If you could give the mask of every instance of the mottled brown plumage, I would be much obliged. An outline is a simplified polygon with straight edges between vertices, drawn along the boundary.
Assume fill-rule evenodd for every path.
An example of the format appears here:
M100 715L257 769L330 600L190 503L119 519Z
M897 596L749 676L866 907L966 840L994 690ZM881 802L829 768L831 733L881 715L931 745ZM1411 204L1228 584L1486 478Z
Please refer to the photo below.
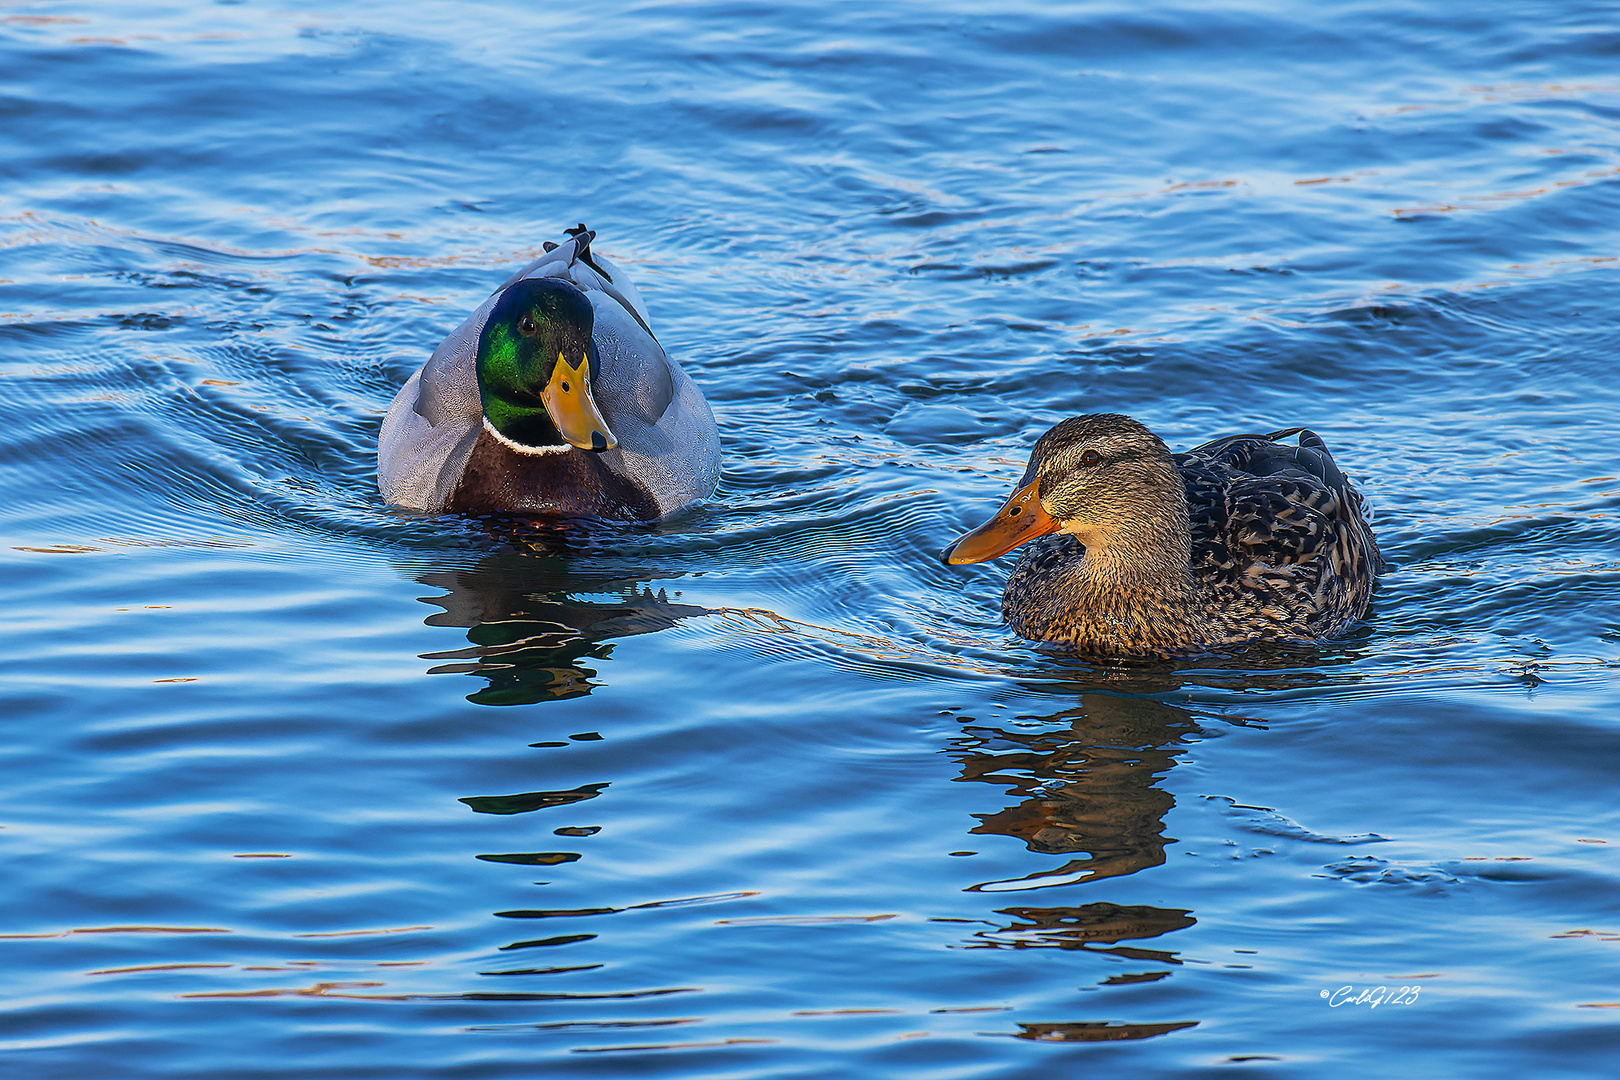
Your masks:
M1259 641L1309 642L1338 634L1365 613L1381 560L1363 512L1363 502L1315 433L1297 428L1265 435L1234 435L1175 455L1143 425L1123 415L1105 414L1066 419L1040 438L1017 492L996 518L952 547L948 562L981 561L1044 533L1062 533L1035 540L1008 578L1002 611L1011 628L1028 639L1066 643L1081 653L1108 656L1170 656ZM1298 434L1299 446L1284 446L1276 440Z

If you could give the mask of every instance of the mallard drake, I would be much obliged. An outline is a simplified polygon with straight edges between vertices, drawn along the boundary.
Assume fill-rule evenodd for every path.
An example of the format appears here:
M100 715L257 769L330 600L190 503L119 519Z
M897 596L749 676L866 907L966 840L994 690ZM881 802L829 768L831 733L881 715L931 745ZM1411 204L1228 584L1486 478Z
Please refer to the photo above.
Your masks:
M955 543L944 555L949 564L979 563L1034 540L1006 582L1001 611L1015 633L1032 640L1063 643L1082 653L1106 656L1171 656L1257 641L1312 641L1335 635L1365 614L1381 559L1362 502L1318 435L1300 427L1261 435L1231 435L1175 455L1144 425L1124 415L1100 414L1065 419L1039 438L1016 490L992 519ZM1298 434L1297 447L1277 441Z
M380 431L377 476L383 498L392 505L422 511L482 512L649 521L669 516L710 496L720 475L719 437L713 414L701 391L655 340L641 297L622 270L589 249L595 234L581 225L512 276L441 344L394 398Z

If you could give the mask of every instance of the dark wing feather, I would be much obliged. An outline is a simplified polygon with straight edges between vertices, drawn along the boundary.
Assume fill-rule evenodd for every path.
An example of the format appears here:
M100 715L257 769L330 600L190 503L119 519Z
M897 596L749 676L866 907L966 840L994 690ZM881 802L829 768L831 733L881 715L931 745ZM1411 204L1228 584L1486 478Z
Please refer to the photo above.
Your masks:
M1228 545L1252 559L1277 566L1301 563L1317 556L1334 537L1333 520L1338 515L1338 500L1334 492L1313 476L1273 475L1236 480L1227 490Z
M1184 484L1188 503L1192 545L1191 564L1197 577L1217 582L1232 581L1234 566L1228 545L1227 488L1234 477L1232 471L1202 455L1201 449L1173 455Z
M1176 457L1187 491L1192 521L1194 574L1219 589L1223 586L1255 587L1262 566L1281 574L1262 573L1271 589L1281 588L1311 596L1311 606L1327 619L1359 617L1364 611L1380 561L1373 536L1363 516L1361 498L1337 466L1323 441L1308 429L1296 428L1264 435L1244 434L1218 439ZM1298 446L1287 446L1274 440L1298 434Z

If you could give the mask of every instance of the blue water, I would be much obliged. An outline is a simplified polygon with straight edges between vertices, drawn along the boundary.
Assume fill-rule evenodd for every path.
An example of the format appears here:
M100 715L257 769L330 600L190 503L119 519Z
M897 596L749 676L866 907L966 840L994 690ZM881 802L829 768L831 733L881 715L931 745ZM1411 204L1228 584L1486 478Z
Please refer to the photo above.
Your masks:
M0 7L0 525L7 632L0 677L0 1072L32 1078L990 1077L1266 1075L1609 1076L1620 1045L1620 465L1620 28L1611 5L1573 2L915 5L386 3L21 1ZM1231 431L1310 424L1367 496L1388 567L1366 624L1326 647L1194 665L1095 665L1020 643L998 621L1007 565L945 568L937 552L996 507L1047 425L1085 411L1129 412L1179 448ZM392 391L505 275L579 220L637 281L663 343L705 389L721 425L726 471L713 504L656 528L610 526L562 550L532 534L388 510L375 493L375 434Z

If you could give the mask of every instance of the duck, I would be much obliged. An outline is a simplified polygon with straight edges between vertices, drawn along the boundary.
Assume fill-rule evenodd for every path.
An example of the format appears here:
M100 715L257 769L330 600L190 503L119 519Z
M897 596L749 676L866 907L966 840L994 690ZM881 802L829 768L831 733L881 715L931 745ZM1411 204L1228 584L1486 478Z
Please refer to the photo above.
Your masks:
M627 273L590 247L597 234L580 223L560 242L545 241L543 253L513 274L442 342L394 396L379 431L377 476L381 497L392 506L417 512L650 522L672 517L711 497L719 479L721 456L716 419L701 389L666 353L651 330L647 309Z
M1382 562L1363 501L1318 435L1305 428L1226 436L1177 454L1143 424L1122 414L1092 414L1065 419L1040 436L1014 492L990 520L957 540L943 554L948 565L976 564L1029 544L1006 581L1001 607L1005 622L1021 637L1103 657L1173 658L1264 642L1312 643L1336 636L1365 616ZM1297 446L1280 442L1295 435Z

